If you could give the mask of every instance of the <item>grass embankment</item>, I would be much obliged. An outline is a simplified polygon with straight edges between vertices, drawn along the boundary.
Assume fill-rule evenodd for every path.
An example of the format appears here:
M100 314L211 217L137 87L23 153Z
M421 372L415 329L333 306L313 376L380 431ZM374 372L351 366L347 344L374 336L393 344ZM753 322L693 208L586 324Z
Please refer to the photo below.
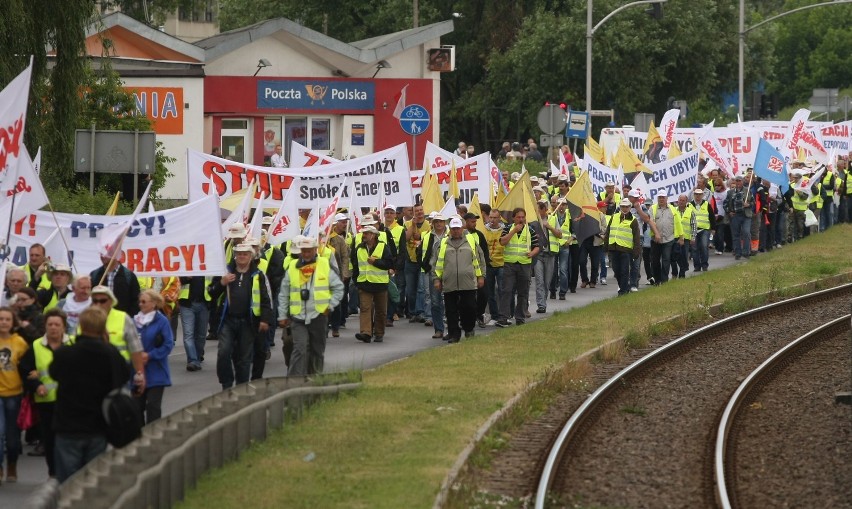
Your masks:
M842 224L825 233L735 266L581 308L448 347L434 349L364 374L364 387L354 395L320 403L307 411L299 423L272 434L266 442L253 445L237 462L205 475L180 508L259 508L304 507L310 508L357 507L370 508L431 507L442 480L476 430L495 411L531 382L559 373L569 384L576 367L565 369L566 361L622 335L630 342L640 342L651 333L664 332L652 324L677 314L697 315L711 303L729 302L744 308L748 297L852 270L852 227ZM515 421L537 412L546 395L521 404ZM619 348L609 347L603 357L617 357ZM474 455L471 461L487 461L487 456Z

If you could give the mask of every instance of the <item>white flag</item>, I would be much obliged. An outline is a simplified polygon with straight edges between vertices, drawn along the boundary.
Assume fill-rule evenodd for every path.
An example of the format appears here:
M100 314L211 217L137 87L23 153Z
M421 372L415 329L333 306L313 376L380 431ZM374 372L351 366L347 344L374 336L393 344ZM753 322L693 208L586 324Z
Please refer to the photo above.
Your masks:
M674 139L675 130L677 126L677 121L680 115L680 109L669 109L664 115L661 122L659 131L663 142L664 149L667 151L671 145Z
M334 222L334 218L341 203L342 197L347 185L347 178L344 178L343 182L338 188L333 198L322 214L318 218L318 232L322 232L322 237L327 237Z
M457 215L457 209L455 203L455 199L451 196L450 196L442 210L441 209L440 214L444 217L446 221L449 221L451 216Z
M310 212L306 220L304 229L302 231L302 235L306 237L317 239L319 230L319 215L318 208L315 206Z
M805 130L805 125L810 114L809 110L802 108L795 113L790 122L788 128L782 147L780 151L788 161L795 159L799 142Z
M238 223L244 225L248 222L248 214L251 208L250 204L257 187L257 179L255 179L248 188L240 203L231 213L222 224L221 227L222 237L226 238L231 225Z
M393 117L397 119L401 119L402 112L406 106L406 90L409 84L406 84L402 89L396 106L393 113Z
M289 197L290 193L295 193L298 188L298 179L294 179L293 183L282 199L282 203L272 220L267 236L268 243L272 245L278 245L292 239L300 234L298 209L295 197Z
M6 86L0 93L0 191L6 191L11 189L17 184L7 176L14 174L20 157L20 150L23 146L23 139L26 117L29 90L31 81L32 63L32 58L29 66Z
M263 214L264 197L264 193L261 192L259 199L257 201L254 215L253 215L248 227L248 234L254 238L261 239L261 234Z
M144 193L132 215L126 222L107 225L102 231L99 241L99 251L102 256L113 256L115 249L119 247L122 242L124 237L129 229L140 214L148 199L153 181L149 181Z

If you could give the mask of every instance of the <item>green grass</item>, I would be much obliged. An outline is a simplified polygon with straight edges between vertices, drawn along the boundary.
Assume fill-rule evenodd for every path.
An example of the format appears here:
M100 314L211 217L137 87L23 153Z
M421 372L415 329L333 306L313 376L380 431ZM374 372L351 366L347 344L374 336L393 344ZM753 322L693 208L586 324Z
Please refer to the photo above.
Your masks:
M266 442L253 445L240 460L204 476L179 508L277 508L281 507L332 508L369 508L430 507L445 475L478 428L507 401L534 380L557 380L534 388L486 438L482 450L498 450L505 445L507 431L544 410L541 404L553 396L554 387L583 387L583 369L566 362L595 347L623 336L630 346L640 345L653 335L672 333L677 325L659 323L687 310L702 315L710 305L725 302L725 311L741 310L758 301L755 296L776 287L782 295L785 288L823 276L852 272L852 257L848 253L852 232L850 225L840 225L782 250L763 255L747 263L703 274L698 278L672 281L664 286L597 303L516 328L504 329L449 348L432 349L364 374L363 389L310 407L300 422L273 433ZM486 466L490 459L482 454L472 460ZM303 459L312 451L316 456L311 462Z

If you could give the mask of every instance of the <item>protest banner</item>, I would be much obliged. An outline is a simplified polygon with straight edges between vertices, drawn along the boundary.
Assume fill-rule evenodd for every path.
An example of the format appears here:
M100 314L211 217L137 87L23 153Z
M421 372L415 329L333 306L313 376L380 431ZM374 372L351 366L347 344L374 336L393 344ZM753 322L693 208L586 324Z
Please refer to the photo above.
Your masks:
M450 188L452 163L455 163L458 186L460 195L458 202L467 205L471 203L473 195L478 192L480 196L489 196L492 165L490 153L486 152L470 158L464 159L456 156L427 141L424 160L424 168L428 164L431 172L439 185L442 197L442 201L446 200ZM419 198L421 191L421 182L425 171L421 170L411 171L411 184L415 199Z
M657 194L661 193L675 198L681 194L689 194L695 187L697 179L699 157L698 151L694 150L678 157L658 164L648 164L653 173L645 174L648 183L647 198L655 201Z
M139 276L212 276L224 274L226 270L222 238L219 234L219 211L214 196L177 208L139 215L131 224L123 243L119 260ZM27 263L29 247L35 242L45 245L47 254L53 261L75 266L78 273L86 274L102 265L99 251L102 235L110 225L126 223L132 216L109 216L56 213L56 223L50 212L38 211L16 219L13 223L10 239L10 262L20 266ZM67 250L62 242L57 242L57 221L68 244Z
M852 136L850 136L850 127L852 127L852 120L826 126L820 129L824 146L828 151L835 149L835 153L844 155L849 153L852 140Z
M595 196L599 196L601 192L605 191L605 187L607 183L615 184L617 190L620 194L624 179L624 172L619 168L614 169L606 166L591 159L588 163L587 170L592 191Z
M203 198L211 189L222 198L248 187L248 181L258 180L258 190L255 194L264 193L266 206L272 208L280 206L284 191L289 189L294 178L301 178L298 190L291 199L296 199L298 208L312 208L316 206L328 206L345 178L349 177L349 185L344 198L349 198L349 190L355 193L355 206L373 207L381 201L379 193L383 192L387 200L400 206L413 206L407 149L404 143L395 147L363 157L324 165L299 168L276 168L257 166L234 162L188 149L187 161L190 202Z
M330 164L341 162L340 160L309 149L305 146L295 141L291 141L290 156L290 166L294 168L310 167L315 166Z
M13 176L16 172L23 142L32 69L32 58L30 58L30 64L0 92L0 191L4 192L13 189L16 185L16 180Z

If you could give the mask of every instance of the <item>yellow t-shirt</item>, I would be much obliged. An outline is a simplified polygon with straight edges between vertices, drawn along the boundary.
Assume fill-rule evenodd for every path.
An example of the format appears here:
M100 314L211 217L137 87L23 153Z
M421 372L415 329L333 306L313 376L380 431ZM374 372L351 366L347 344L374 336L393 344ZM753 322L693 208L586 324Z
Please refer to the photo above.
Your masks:
M13 333L8 339L0 339L0 397L9 397L19 395L23 392L23 384L18 369L21 360L29 346L25 340L17 334Z

